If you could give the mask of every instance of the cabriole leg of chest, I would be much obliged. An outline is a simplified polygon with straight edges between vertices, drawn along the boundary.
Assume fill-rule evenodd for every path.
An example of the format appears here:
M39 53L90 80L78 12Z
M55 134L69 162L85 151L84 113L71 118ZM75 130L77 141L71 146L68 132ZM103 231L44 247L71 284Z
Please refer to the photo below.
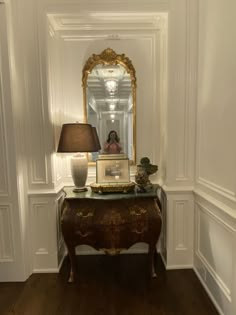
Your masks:
M77 266L75 250L76 245L73 239L71 231L66 223L66 220L63 220L62 218L61 225L63 237L68 251L68 253L70 264L70 273L68 282L73 283L71 282L75 282L78 277L78 273Z
M149 244L148 262L149 266L149 274L150 278L155 278L157 277L156 270L156 261L155 257L157 254L156 248L156 244Z
M70 260L70 265L71 263L70 269L70 273L68 281L70 283L72 283L76 281L78 277L78 270L76 258L75 251L75 247L70 245L67 245L68 253Z
M157 277L156 270L156 262L157 252L156 248L158 240L159 240L160 232L161 232L162 220L160 212L158 207L156 207L156 214L149 222L150 234L149 243L148 241L149 247L148 257L149 269L149 275L151 278L155 278Z

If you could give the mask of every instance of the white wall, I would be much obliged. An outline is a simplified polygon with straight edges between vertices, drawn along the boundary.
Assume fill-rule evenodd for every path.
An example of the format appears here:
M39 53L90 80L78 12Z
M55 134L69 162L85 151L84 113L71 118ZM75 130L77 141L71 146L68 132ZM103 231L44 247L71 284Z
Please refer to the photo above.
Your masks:
M236 94L235 86L236 78L236 21L236 4L234 0L227 1L211 0L199 0L199 51L198 84L196 155L195 241L194 267L199 277L218 307L220 313L230 315L236 313L236 257L235 253L236 241L236 179L235 175L236 149L235 141L236 127L235 121L236 117L236 108L235 104Z
M24 189L21 184L24 184L23 171L24 170L22 162L25 157L21 154L18 160L16 157L23 148L18 141L21 133L16 136L15 131L17 127L14 117L18 117L18 124L20 123L22 116L19 112L19 108L14 107L14 99L18 94L18 106L20 106L21 97L19 92L17 95L19 85L12 86L12 59L13 57L11 53L12 43L10 40L11 27L9 27L9 22L8 18L10 14L10 7L0 2L0 281L24 281L28 275L30 262L29 260L30 252L27 241L28 231L23 229L27 212L27 205L24 197L19 199L18 193L20 184L22 193ZM17 76L17 67L14 67L14 80ZM20 206L25 204L24 213L21 213Z

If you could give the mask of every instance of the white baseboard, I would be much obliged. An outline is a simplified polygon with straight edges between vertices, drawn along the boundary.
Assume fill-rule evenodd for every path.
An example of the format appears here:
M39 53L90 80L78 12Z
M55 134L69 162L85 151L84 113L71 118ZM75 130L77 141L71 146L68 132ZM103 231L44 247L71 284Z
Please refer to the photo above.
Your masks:
M35 269L33 270L33 274L38 273L58 273L60 269L59 267L57 268L51 268L45 269L47 268L43 269Z
M175 270L179 269L177 270L182 269L193 269L193 266L191 265L166 265L166 270Z

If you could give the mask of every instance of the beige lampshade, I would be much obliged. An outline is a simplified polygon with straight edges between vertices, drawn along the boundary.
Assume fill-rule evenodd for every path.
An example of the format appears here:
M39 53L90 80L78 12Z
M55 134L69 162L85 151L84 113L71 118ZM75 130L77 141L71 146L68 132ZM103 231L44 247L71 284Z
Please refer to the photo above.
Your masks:
M97 132L96 127L92 127L94 135L94 137L96 144L97 150L95 151L99 151L101 148L100 142L99 139Z
M89 124L79 123L70 123L68 124L63 124L60 137L58 148L57 152L95 152L99 150L98 142L97 142L95 133L95 131L97 135L96 128L94 133L93 127Z

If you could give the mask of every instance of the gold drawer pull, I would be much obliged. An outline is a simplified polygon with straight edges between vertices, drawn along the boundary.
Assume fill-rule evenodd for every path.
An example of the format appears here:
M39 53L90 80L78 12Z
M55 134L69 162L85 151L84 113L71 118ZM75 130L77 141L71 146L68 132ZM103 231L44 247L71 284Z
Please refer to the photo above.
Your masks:
M83 233L82 232L78 230L77 232L76 230L76 234L77 234L82 237L84 238L92 234L91 232L87 232Z
M146 213L147 211L147 210L140 207L135 206L131 208L130 209L130 214L136 216L140 216Z
M136 230L132 230L133 233L139 234L143 234L145 229L143 227L141 230L137 230L136 228Z
M76 214L78 216L84 218L93 217L93 213L92 212L88 212L85 216L83 213L84 212L80 212Z

